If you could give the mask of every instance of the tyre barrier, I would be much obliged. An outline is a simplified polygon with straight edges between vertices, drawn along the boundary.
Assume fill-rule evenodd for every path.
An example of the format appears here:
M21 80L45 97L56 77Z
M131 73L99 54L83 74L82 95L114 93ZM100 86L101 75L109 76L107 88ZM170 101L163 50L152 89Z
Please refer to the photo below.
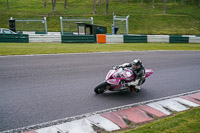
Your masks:
M52 43L200 43L200 36L192 35L130 35L132 34L126 35L98 34L96 36L92 35L83 35L65 34L61 35L60 32L48 32L48 34L37 34L34 32L22 32L25 34L10 34L4 35L6 34L0 34L0 42L17 42L22 43L20 42L26 43L30 42L31 43L37 43L41 42Z
M148 41L147 36L147 35L124 35L124 43L147 43L147 39Z
M62 40L62 43L92 43L96 42L96 38L92 35L63 35L61 36Z
M29 41L29 35L25 34L0 34L0 43L3 42L11 43L15 42L16 43L28 43Z
M106 35L106 39L105 43L200 43L200 38L199 36L191 35ZM98 42L96 43L102 43L100 42L96 41ZM97 37L98 39L98 36Z

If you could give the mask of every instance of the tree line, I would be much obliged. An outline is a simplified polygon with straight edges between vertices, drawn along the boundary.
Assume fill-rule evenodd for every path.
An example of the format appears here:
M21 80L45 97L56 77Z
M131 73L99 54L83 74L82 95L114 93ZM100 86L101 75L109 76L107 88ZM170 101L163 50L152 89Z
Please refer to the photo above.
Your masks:
M96 10L96 4L99 3L97 4L102 5L103 1L103 0L91 0L91 2L93 1L93 14L95 15L97 13ZM52 6L52 12L56 12L56 4L57 0L51 0ZM163 14L167 13L166 12L166 4L167 0L160 0L163 1ZM109 0L106 0L105 14L108 15ZM64 2L64 7L66 10L66 8L68 4L68 0L63 0ZM152 0L152 8L155 8L155 4L154 0ZM9 0L7 0L7 7L9 10ZM43 4L43 7L46 7L46 0L45 0ZM118 1L126 2L129 0L119 0ZM198 6L200 9L200 0L197 1L199 1L198 4L199 2ZM181 4L185 3L184 2L184 0L181 0ZM141 0L142 5L143 4L143 0ZM191 0L186 0L186 2L188 2ZM176 3L176 0L173 1Z

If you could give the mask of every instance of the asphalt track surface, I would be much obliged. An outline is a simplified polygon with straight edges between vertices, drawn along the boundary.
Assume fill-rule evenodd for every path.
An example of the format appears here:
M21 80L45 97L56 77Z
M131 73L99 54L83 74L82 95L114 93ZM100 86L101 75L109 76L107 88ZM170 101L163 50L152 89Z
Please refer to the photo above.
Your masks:
M0 59L0 132L3 131L50 121L64 118L111 108L158 98L169 96L200 89L200 51L146 51L142 52L127 52L105 53L68 54L58 55L47 55L25 56L1 56ZM142 60L146 68L153 69L154 72L152 76L148 78L142 88L141 92L137 93L125 92L107 92L100 95L96 95L93 90L95 86L104 81L106 74L113 66L132 61L134 58L138 58Z

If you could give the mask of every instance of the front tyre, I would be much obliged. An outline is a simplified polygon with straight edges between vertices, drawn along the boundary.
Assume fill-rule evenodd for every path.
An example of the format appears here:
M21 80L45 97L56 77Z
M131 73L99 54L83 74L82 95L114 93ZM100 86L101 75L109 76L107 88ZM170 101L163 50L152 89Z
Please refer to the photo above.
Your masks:
M100 94L107 90L108 86L109 85L105 82L103 83L102 83L95 88L94 91L96 94Z

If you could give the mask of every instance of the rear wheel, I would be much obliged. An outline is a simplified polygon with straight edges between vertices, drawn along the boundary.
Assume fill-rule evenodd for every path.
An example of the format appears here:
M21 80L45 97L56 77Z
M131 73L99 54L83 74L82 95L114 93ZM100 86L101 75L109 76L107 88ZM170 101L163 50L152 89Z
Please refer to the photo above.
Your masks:
M95 88L94 91L96 94L100 94L107 90L108 86L109 85L105 82L103 83L102 83Z

